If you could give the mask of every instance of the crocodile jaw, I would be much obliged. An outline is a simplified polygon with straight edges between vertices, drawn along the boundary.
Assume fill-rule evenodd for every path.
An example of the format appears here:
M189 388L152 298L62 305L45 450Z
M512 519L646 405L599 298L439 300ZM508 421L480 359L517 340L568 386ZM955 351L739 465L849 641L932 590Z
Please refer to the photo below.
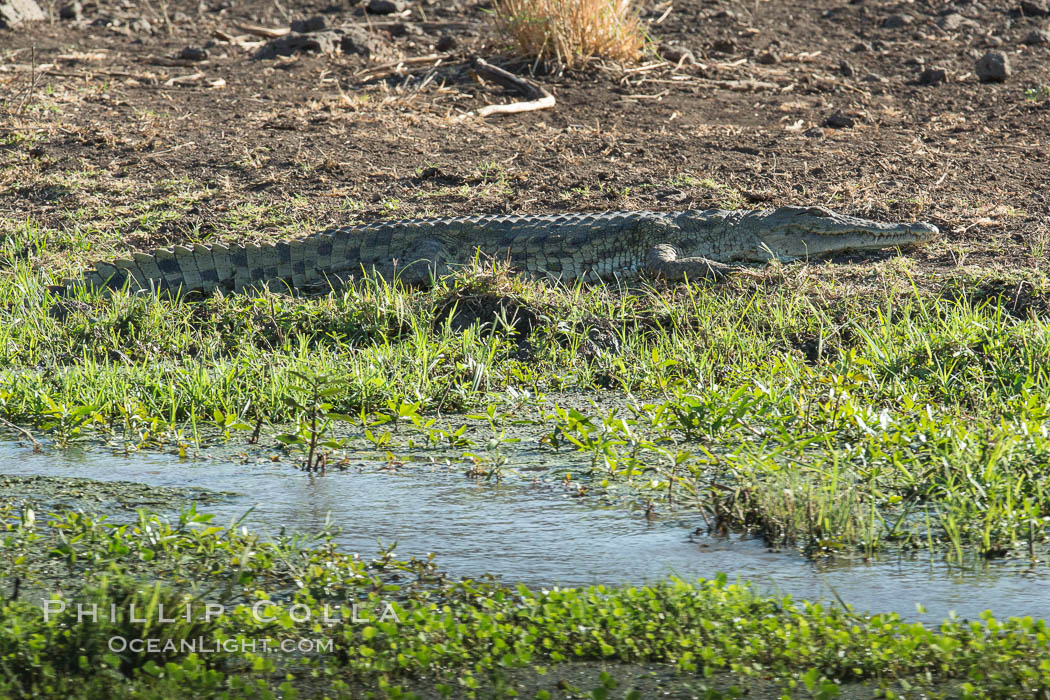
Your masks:
M822 207L783 207L773 210L758 211L745 216L741 224L756 235L756 245L741 254L741 259L757 262L765 262L771 259L786 261L839 254L855 251L874 250L906 246L930 241L940 230L930 223L891 224L838 214Z

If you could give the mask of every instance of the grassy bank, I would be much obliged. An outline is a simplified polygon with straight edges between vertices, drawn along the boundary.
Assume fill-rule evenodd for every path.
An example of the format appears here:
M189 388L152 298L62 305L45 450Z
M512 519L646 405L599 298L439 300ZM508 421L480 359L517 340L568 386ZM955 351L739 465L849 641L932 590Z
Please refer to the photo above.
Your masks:
M882 267L882 285L787 277L783 270L727 286L561 288L523 281L492 269L467 271L429 290L406 290L377 280L311 298L274 294L186 300L137 295L60 297L49 291L45 275L17 264L0 288L0 417L58 445L98 437L134 448L198 449L207 437L279 438L314 468L353 447L392 452L443 448L442 458L483 463L474 472L491 476L514 457L505 430L517 423L530 422L529 445L575 458L589 482L627 484L645 498L702 509L713 529L751 529L775 546L797 545L812 556L876 552L885 547L928 548L938 556L1043 556L1050 499L1041 479L1050 449L1048 294L1038 281L916 280L893 265ZM479 416L492 427L492 439L480 445L456 431L464 415Z
M648 697L659 690L673 697L734 697L744 691L774 698L780 690L796 696L829 698L860 691L892 697L920 692L967 697L1016 697L1050 690L1050 665L1045 660L1048 634L1041 620L946 620L937 630L906 623L893 615L871 615L762 595L721 578L691 583L677 580L653 587L537 591L501 588L480 582L447 583L433 576L433 561L399 561L387 552L365 562L338 552L328 532L305 538L264 541L245 528L217 526L208 516L188 510L170 521L141 511L136 521L119 526L78 512L46 519L29 508L0 504L5 560L0 628L0 695L15 697L184 696L277 697L326 695L337 697ZM562 680L571 669L589 669L596 685L578 688ZM157 640L155 652L133 650L129 640ZM191 651L178 648L187 639L202 644Z

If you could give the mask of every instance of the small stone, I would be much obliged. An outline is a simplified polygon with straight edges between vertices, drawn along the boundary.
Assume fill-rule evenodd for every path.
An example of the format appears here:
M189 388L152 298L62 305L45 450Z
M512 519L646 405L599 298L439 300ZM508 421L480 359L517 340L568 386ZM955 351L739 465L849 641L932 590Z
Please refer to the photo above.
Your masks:
M44 20L46 16L38 4L33 0L0 0L0 28L15 27L23 22Z
M864 76L862 80L866 82L879 83L887 83L889 79L876 73L870 72Z
M1050 5L1044 0L1022 0L1019 6L1019 10L1021 14L1027 17L1033 17L1050 16Z
M913 20L911 16L906 14L894 14L885 18L882 24L883 28L893 29L900 28L912 24Z
M406 9L406 3L401 0L370 0L365 9L369 14L384 15L399 13Z
M446 52L454 49L458 46L458 42L453 35L443 34L438 40L435 45L435 51Z
M187 46L182 49L179 55L180 59L191 61L202 61L208 59L208 52L204 48L192 46Z
M142 34L153 34L153 28L149 21L144 18L136 18L131 21L128 26L131 32Z
M347 29L341 38L340 43L340 49L345 54L354 54L363 56L367 58L373 54L378 53L381 47L380 41L372 33L360 28L352 27Z
M271 40L257 51L255 55L255 59L271 59L277 56L290 56L297 53L335 53L336 47L341 45L341 38L333 32L314 32L307 34L293 33Z
M1024 43L1031 46L1046 45L1050 45L1050 31L1038 29L1032 31L1024 38Z
M423 30L416 24L408 22L403 22L401 23L392 24L388 29L390 36L396 38L404 37L409 35L416 36L420 36L424 34Z
M74 2L71 4L65 5L60 8L59 13L60 19L66 20L81 21L83 18L83 12L81 2Z
M308 19L302 20L295 20L291 22L290 28L292 32L299 33L307 33L320 31L326 29L326 23L324 18L320 16L315 16Z
M1008 58L1004 53L996 51L989 51L980 59L976 63L975 70L981 82L1003 82L1012 73Z
M854 68L847 60L844 59L840 61L839 68L840 73L845 77L850 78L855 76L856 72Z
M826 119L825 124L827 127L834 128L850 128L854 126L855 120L850 116L839 111L838 110Z
M712 45L712 49L717 52L730 54L736 50L736 44L732 40L726 39L718 39Z
M946 69L934 67L923 69L918 78L918 83L922 85L937 85L947 81L947 74Z
M778 53L773 50L767 50L758 56L756 60L759 64L766 65L773 65L779 63L781 59Z
M953 12L942 17L936 23L939 28L946 31L955 31L965 23L965 19L961 14Z
M677 64L681 63L691 65L696 65L695 55L688 49L682 46L673 44L660 44L658 48L658 54L667 61Z
M858 42L851 48L851 52L856 53L860 53L872 51L872 47L868 44L864 42Z

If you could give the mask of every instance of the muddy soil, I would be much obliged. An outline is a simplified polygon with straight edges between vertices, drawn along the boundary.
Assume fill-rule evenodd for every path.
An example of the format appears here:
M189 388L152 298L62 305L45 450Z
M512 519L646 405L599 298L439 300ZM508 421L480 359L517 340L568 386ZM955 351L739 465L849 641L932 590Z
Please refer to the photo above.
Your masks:
M44 5L52 19L0 32L0 87L9 137L0 153L0 217L63 230L73 226L97 230L132 248L227 237L264 238L383 216L641 208L669 209L823 203L847 212L877 218L933 221L943 229L941 240L909 254L924 273L959 268L1045 271L1050 253L1050 98L1040 88L1050 83L1050 45L1043 41L1050 22L1045 3L840 0L642 3L652 51L643 64L624 67L596 61L585 70L557 73L513 58L513 51L491 29L489 5L443 0L404 3L402 13L370 14L362 3L179 1L164 4L113 2ZM522 74L537 67L535 79L558 98L553 110L482 119L466 114L486 104L518 99L472 74L469 60L478 55ZM289 56L255 58L267 41L244 29L248 23L278 29L315 15L325 27ZM1005 53L1012 71L1004 82L980 82L976 62L990 50ZM155 222L140 214L144 201L157 210ZM661 57L681 58L685 48L697 59L676 64ZM51 252L24 251L46 266ZM180 197L173 181L198 194Z

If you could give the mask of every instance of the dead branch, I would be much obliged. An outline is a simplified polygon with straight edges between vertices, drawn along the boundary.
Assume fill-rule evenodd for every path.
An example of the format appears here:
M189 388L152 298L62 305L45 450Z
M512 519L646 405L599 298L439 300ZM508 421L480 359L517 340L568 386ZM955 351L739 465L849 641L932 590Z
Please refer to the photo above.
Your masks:
M361 70L353 76L362 82L394 74L400 74L404 66L423 63L434 62L438 62L444 60L448 56L441 54L430 54L432 55L406 58L382 64Z
M472 63L472 67L476 73L505 87L516 91L530 99L526 101L507 104L489 105L478 109L474 114L480 117L485 117L494 114L512 114L553 108L556 103L554 96L544 88L510 72L489 63L480 58L475 58ZM473 113L466 113L463 117L469 116Z
M240 31L257 36L269 39L273 39L283 37L291 32L290 28L271 28L253 24L242 23L238 23L233 25Z
M7 419L0 418L0 424L1 424L17 432L29 440L32 444L35 451L39 451L41 446L39 442L35 438L29 431L6 420Z
M202 72L197 72L192 74L170 78L169 80L165 81L164 85L167 87L178 85L190 84L202 80L206 75Z

